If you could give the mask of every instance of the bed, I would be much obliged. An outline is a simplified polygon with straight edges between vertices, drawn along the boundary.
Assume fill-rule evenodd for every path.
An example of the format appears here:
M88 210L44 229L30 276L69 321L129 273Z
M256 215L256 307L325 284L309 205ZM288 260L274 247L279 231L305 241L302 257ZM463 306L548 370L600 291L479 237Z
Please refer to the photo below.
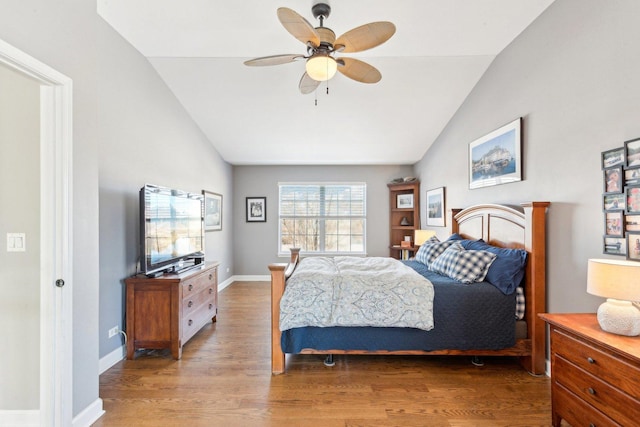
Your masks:
M447 292L456 292L451 282L439 283L438 278L427 272L427 278L432 280L436 296L433 305L433 318L436 326L430 330L402 327L300 327L280 330L281 303L288 279L295 272L300 260L298 249L292 249L290 262L270 264L271 282L271 324L272 374L282 374L285 370L285 353L314 354L357 354L515 356L519 358L524 368L533 374L545 373L545 326L537 314L545 311L546 287L545 269L546 255L546 213L550 202L528 202L518 206L484 204L450 211L450 232L468 241L480 239L494 247L525 250L527 258L523 283L524 313L521 320L508 323L492 332L491 342L483 341L474 342L474 338L459 332L464 331L464 327L443 328L441 320L447 316L443 303L446 299ZM478 310L494 314L500 310L488 309L473 303L475 311L456 314L462 322L475 323L474 318L478 316ZM465 286L469 292L481 292L492 285ZM512 310L516 303L509 302L504 310ZM506 299L515 301L515 293ZM414 262L410 267L419 268Z

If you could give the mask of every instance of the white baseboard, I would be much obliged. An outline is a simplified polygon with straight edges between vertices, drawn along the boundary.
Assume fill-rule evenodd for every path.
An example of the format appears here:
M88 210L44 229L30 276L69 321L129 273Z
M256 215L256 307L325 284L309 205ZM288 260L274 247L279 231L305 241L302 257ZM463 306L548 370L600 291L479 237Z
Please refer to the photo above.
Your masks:
M126 346L122 345L121 347L116 348L116 349L99 360L99 374L103 373L110 368L120 361L124 359L126 355Z
M102 399L98 398L73 419L72 424L73 427L89 427L102 416L105 412L103 408L103 403Z
M270 282L272 276L268 275L237 275L232 277L232 281L265 281Z
M0 426L7 427L36 427L40 426L40 410L0 410Z

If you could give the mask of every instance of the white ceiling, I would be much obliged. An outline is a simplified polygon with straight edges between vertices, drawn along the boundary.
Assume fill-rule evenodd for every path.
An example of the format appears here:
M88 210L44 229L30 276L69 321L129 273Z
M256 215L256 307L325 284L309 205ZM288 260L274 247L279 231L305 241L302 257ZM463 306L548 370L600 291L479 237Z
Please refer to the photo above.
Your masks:
M99 14L148 59L225 160L236 165L263 164L412 164L420 160L496 56L551 4L551 0L333 0L331 16L323 23L338 35L372 21L391 21L397 26L396 34L385 44L364 52L344 55L364 60L380 70L383 77L379 83L371 85L355 82L338 73L329 83L329 96L323 82L315 94L301 95L297 84L304 71L304 61L270 67L246 67L242 62L251 58L279 54L305 54L305 46L288 33L277 20L276 11L281 5L295 10L315 26L319 25L311 13L312 0L183 0L97 0Z

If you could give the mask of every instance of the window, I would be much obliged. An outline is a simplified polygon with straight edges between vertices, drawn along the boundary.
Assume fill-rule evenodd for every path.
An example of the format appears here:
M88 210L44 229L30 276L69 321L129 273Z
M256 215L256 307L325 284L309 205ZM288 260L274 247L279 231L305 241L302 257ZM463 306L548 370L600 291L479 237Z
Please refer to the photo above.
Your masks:
M365 254L366 206L366 183L312 183L288 183L279 185L279 253L286 256L291 248L301 248L301 252L316 254Z

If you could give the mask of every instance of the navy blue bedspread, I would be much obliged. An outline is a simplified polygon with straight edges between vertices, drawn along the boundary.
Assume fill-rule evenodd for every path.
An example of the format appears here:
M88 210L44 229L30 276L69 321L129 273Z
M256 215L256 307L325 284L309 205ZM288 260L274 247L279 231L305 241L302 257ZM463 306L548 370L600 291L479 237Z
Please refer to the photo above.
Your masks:
M304 349L327 350L335 349L376 351L422 350L426 351L448 349L468 350L473 349L488 349L495 350L510 347L515 344L515 294L505 295L491 284L484 282L466 285L427 270L425 265L416 261L402 261L433 282L435 292L434 304L434 330L428 331L411 328L349 327L337 327L327 328L317 327L295 328L282 332L281 341L282 348L285 353L298 353Z

